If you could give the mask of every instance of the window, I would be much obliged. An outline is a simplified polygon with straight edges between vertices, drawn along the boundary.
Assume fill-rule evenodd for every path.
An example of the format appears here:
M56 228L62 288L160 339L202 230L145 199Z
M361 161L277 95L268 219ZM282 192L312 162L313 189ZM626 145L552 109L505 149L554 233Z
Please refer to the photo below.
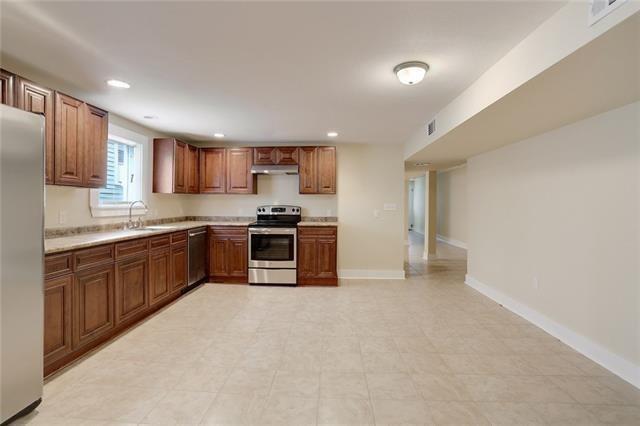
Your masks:
M143 158L146 138L131 131L109 124L107 167L107 181L105 187L91 190L90 202L91 212L94 217L124 216L128 215L128 206L133 201L146 199L146 195L143 190ZM144 210L139 207L134 210L133 214L143 214Z

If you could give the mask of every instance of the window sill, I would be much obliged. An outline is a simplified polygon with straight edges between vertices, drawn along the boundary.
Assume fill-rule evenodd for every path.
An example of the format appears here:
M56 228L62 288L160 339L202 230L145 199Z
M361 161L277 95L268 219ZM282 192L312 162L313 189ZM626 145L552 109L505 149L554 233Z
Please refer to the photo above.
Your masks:
M129 207L125 205L115 205L113 206L100 206L96 207L92 206L90 208L92 217L96 218L107 217L129 217ZM142 207L134 207L131 212L132 216L142 216L146 214L147 210Z

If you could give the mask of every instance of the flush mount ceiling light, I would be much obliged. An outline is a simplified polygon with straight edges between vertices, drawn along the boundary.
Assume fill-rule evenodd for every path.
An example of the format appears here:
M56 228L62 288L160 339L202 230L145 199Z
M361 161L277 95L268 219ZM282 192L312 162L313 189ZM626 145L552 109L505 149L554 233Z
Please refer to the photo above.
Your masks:
M419 166L428 166L432 164L428 162L427 162L419 162L414 165Z
M150 120L155 119L156 119L159 117L155 115L144 115L143 118L146 119Z
M126 82L119 80L113 79L111 79L106 81L106 83L110 86L118 88L123 88L127 89L130 88L130 84Z
M415 61L411 61L402 63L394 67L394 72L401 83L407 85L413 85L421 82L429 68L428 64L423 62Z
M334 131L331 131L327 133L327 136L333 138L338 136L338 133Z
M223 138L226 136L222 133L214 133L214 137L217 138Z

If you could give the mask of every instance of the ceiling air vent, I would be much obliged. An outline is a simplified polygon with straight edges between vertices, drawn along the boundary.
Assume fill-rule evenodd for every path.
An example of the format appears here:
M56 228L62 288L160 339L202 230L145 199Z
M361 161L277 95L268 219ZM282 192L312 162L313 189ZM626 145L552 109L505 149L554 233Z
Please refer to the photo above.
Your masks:
M627 1L628 0L591 0L589 6L589 26L593 25L600 20Z
M436 126L435 119L428 123L427 128L428 135L432 135L435 131L436 130Z

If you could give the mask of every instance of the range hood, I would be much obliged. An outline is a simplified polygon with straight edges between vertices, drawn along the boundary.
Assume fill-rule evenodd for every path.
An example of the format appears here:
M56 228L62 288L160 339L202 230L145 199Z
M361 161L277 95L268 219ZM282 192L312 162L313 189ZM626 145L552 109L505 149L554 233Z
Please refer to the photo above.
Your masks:
M280 175L284 174L293 175L298 175L299 171L298 165L253 165L251 168L251 174L276 174Z

